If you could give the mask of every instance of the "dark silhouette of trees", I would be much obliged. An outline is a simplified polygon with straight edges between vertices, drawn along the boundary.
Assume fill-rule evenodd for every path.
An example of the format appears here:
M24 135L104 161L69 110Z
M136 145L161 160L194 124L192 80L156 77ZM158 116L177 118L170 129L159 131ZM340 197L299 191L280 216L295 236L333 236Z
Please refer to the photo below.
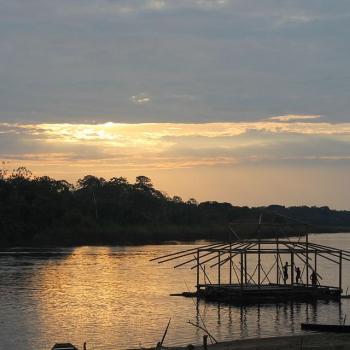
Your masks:
M21 167L9 173L3 168L0 172L0 246L31 245L57 245L149 243L170 240L226 239L228 234L228 223L250 221L256 223L262 211L266 220L288 226L291 219L311 224L310 230L319 231L344 231L350 229L350 212L331 210L327 207L287 207L276 205L260 208L237 207L231 204L209 201L198 203L193 197L185 201L179 196L171 197L155 188L150 178L138 175L134 183L129 183L125 177L113 177L109 180L91 175L87 175L77 181L75 186L64 180L58 180L45 176L35 177L28 169Z
M150 178L149 178L145 176L137 176L136 178L135 187L139 189L145 190L149 190L153 189L153 185Z

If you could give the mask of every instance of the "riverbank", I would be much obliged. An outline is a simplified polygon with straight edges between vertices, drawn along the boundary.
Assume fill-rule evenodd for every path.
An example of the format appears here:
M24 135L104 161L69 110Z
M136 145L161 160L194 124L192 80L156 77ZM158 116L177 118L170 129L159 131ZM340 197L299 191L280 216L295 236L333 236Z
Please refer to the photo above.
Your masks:
M226 342L222 342L208 346L208 350L288 350L345 350L350 348L350 334L319 333L315 333L311 334L304 334L292 336L286 336L266 338L258 338L232 341ZM188 347L169 347L168 350L186 350ZM203 350L203 345L194 346L194 349Z
M101 246L101 245L112 246L155 245L178 243L182 243L186 244L198 241L206 241L210 242L227 241L232 238L227 225L219 224L198 225L132 225L127 226L95 224L90 227L79 227L67 225L63 226L56 226L45 231L45 233L38 233L29 239L21 238L15 239L11 241L2 236L0 227L0 248L23 247L35 247L39 248L58 247ZM298 230L290 226L285 226L283 234L279 233L279 238L296 236L296 233L303 234L307 232L312 234L337 233L350 233L350 227L332 227L326 226L312 227L307 231L301 228ZM269 238L276 237L276 232L266 226L265 231L262 230L259 234L259 238ZM249 232L242 230L238 230L242 239L248 239L257 238L256 233L253 229Z
M184 201L178 196L171 197L154 187L150 179L144 176L137 176L135 183L129 183L124 177L114 177L108 180L90 175L85 176L74 185L62 180L56 180L46 176L33 178L29 169L19 168L10 175L0 174L0 206L1 210L0 227L0 247L18 247L22 246L43 247L99 245L111 245L156 244L171 241L191 242L196 240L225 241L233 238L232 229L243 239L256 237L258 231L259 237L288 236L303 233L330 232L348 232L350 228L350 210L333 210L328 207L302 206L287 207L279 205L256 207L239 206L224 202L211 201L197 202L194 198Z

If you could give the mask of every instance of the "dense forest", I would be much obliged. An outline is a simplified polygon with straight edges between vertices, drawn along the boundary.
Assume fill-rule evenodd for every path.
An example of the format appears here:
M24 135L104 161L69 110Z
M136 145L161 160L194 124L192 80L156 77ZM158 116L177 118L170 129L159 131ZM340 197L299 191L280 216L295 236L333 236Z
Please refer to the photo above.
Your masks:
M147 176L137 176L135 183L130 183L123 177L114 177L108 180L90 175L85 176L73 185L64 180L56 180L47 176L34 177L28 169L21 167L9 174L5 171L0 171L0 246L12 246L29 245L34 246L57 245L110 244L133 244L156 243L172 240L188 241L198 239L232 239L232 230L242 236L294 234L298 231L325 232L350 231L350 211L339 211L331 210L327 207L286 207L277 205L255 208L235 206L229 203L210 201L199 203L194 199L184 201L178 196L171 197L155 188Z

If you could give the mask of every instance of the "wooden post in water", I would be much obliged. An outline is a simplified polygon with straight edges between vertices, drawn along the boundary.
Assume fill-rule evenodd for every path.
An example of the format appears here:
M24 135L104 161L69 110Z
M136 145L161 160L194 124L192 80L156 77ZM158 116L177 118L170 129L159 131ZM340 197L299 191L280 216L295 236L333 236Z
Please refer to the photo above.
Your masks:
M208 335L203 335L203 349L206 350L208 349L207 345L207 341Z
M340 251L339 254L339 287L341 293L342 291L342 251Z

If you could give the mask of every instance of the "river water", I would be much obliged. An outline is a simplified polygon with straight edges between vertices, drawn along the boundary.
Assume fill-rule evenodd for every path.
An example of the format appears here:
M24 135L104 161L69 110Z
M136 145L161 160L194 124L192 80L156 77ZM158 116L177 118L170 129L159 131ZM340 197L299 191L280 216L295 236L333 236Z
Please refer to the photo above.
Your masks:
M210 331L218 340L224 340L294 334L300 333L300 322L309 321L338 323L348 314L350 322L350 299L344 299L340 302L294 303L238 307L214 303L196 303L194 299L170 296L169 294L194 289L195 279L194 271L187 268L173 269L174 263L160 264L149 262L151 258L195 246L191 244L181 245L171 244L123 247L86 247L42 250L32 249L13 249L0 251L0 349L33 350L49 350L55 342L71 342L80 347L85 340L89 349L122 349L152 346L160 339L169 319L171 324L164 344L168 346L200 343L203 332L190 325L188 321L202 325L202 319ZM323 234L310 236L310 241L350 250L350 234ZM319 260L320 273L324 278L322 284L337 285L337 266L326 260ZM344 262L343 287L350 286L350 265ZM211 278L215 279L215 272Z

